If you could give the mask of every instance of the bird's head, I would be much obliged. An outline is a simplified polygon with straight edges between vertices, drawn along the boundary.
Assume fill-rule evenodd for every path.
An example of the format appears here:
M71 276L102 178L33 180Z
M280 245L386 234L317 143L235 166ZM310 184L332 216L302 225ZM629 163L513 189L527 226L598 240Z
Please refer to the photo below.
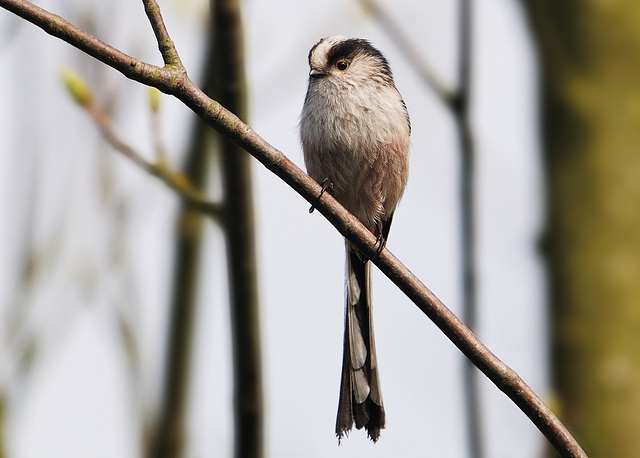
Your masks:
M321 80L326 79L336 82L340 81L353 83L374 80L388 84L393 84L393 77L388 63L384 56L366 40L339 35L321 39L309 52L310 80Z

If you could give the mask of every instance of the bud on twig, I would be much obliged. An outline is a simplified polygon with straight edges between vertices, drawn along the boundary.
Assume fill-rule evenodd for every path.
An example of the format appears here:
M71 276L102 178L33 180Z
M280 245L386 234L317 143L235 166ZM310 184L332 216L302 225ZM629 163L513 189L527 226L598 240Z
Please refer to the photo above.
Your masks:
M71 96L76 103L85 108L86 108L93 102L93 95L90 89L83 79L73 70L67 67L63 67L60 71L60 76Z

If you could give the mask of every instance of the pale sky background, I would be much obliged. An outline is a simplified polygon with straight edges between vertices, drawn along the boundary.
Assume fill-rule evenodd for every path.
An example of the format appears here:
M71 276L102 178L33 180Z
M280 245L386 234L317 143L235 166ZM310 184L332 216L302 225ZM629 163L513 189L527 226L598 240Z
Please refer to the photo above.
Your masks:
M153 410L158 397L170 285L176 199L169 190L105 146L85 114L68 99L57 74L63 65L73 68L95 87L99 100L110 105L120 132L151 158L146 89L0 9L0 271L0 386L8 395L7 446L11 457L138 457L140 407ZM254 160L265 384L267 457L464 457L465 438L461 383L463 357L429 320L378 271L374 272L374 302L377 349L388 424L378 444L371 444L363 431L355 431L338 448L334 433L342 353L344 248L339 234L317 213L308 215L308 203ZM543 222L540 158L536 121L536 69L525 20L517 0L477 0L475 6L473 119L477 145L478 187L479 337L545 399L548 395L544 278L536 246ZM387 247L455 312L461 309L457 145L451 116L419 78L382 29L351 0L317 2L249 0L244 5L250 98L250 125L267 140L303 167L296 125L306 90L308 50L321 37L340 33L369 39L387 56L410 113L413 128L410 182L395 218ZM230 358L223 247L218 229L209 223L197 326L187 457L231 457L232 440ZM162 62L140 1L51 0L36 2L126 52L157 64ZM445 83L456 84L457 0L385 0L384 4ZM545 440L523 414L487 380L482 382L482 403L487 457L539 457ZM206 1L159 0L167 25L192 79L199 80ZM178 102L165 97L163 108L164 137L174 163L179 165L194 116ZM141 366L139 386L131 383L115 316L119 310L131 320L138 338ZM19 274L26 246L39 261L32 285L21 288ZM34 341L38 352L32 368L25 372L17 359Z

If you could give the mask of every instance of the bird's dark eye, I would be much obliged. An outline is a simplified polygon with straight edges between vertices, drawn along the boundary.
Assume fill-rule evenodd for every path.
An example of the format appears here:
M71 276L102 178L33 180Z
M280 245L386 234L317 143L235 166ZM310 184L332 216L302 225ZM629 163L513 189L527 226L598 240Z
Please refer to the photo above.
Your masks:
M342 59L340 60L338 60L335 65L338 70L342 72L346 71L349 65L348 62Z

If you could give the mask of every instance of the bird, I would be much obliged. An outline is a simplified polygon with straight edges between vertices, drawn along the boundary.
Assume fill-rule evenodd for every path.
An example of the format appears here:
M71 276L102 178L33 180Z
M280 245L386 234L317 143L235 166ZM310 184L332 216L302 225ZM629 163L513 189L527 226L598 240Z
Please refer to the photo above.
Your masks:
M311 48L308 56L309 68L308 86L300 118L300 136L307 173L323 187L319 198L327 191L376 236L377 254L385 247L395 210L405 190L408 178L411 125L407 107L395 84L390 66L383 54L366 39L339 35L323 38ZM372 316L372 273L370 260L346 239L346 293L343 361L335 432L339 443L354 428L365 428L370 439L376 443L386 423L376 354Z

